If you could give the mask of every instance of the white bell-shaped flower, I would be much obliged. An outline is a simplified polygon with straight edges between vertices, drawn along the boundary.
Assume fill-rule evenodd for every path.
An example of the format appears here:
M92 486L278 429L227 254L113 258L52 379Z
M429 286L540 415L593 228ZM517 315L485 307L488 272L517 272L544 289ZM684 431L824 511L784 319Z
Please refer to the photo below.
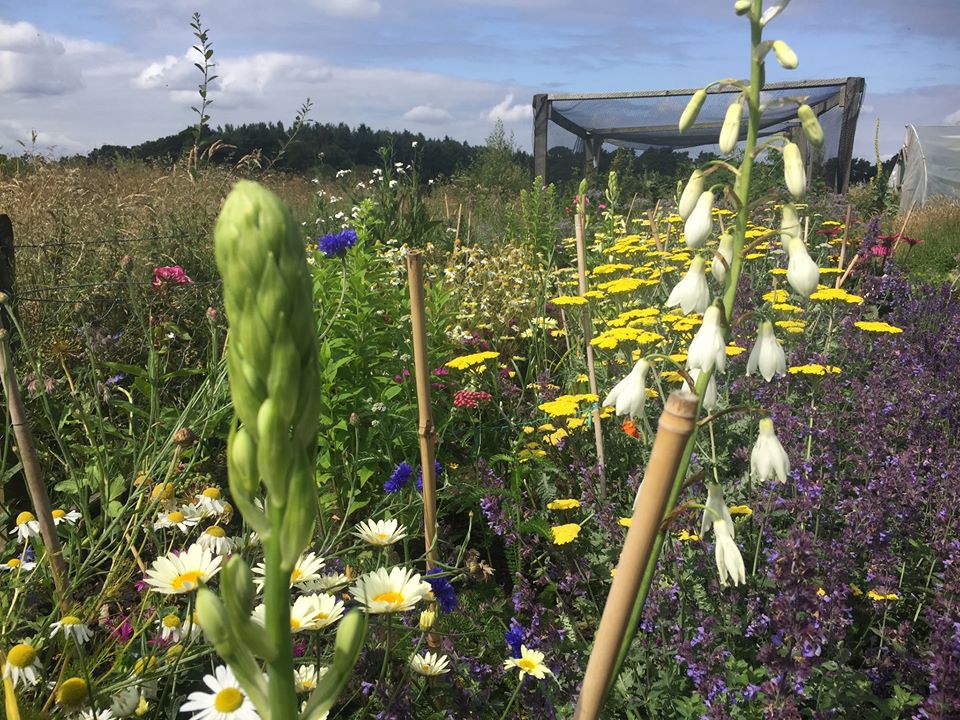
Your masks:
M703 246L710 234L713 222L712 213L714 198L713 193L708 190L701 193L695 205L693 210L685 221L684 230L685 241L688 248L695 249Z
M666 307L674 307L679 305L684 315L693 312L702 313L710 305L710 293L705 274L705 262L703 258L695 255L686 274L673 288L666 303Z
M788 282L795 292L807 299L816 290L819 280L819 269L816 263L810 258L805 244L800 237L791 237L786 245L789 258L786 277Z
M724 371L726 363L726 350L721 319L720 309L715 306L711 306L706 309L701 326L688 347L687 368L691 370L696 369L709 372L715 368L719 371Z
M625 415L638 416L642 415L646 397L646 378L650 365L648 361L641 359L635 365L631 372L616 384L603 401L602 406L615 406L616 415Z
M729 233L722 233L719 239L719 246L712 260L711 267L711 272L716 281L721 284L724 284L727 276L728 270L732 263L733 257L733 236Z
M716 378L712 373L704 391L702 402L702 407L711 413L716 406L718 396L717 393ZM695 385L701 372L699 369L691 369L689 373ZM683 389L692 393L694 392L694 388L690 387L688 383L684 379Z
M801 228L799 218L795 208L793 204L788 203L783 205L780 233L780 238L783 248L786 250L791 237L801 237Z
M799 146L792 142L787 141L783 148L784 175L787 188L791 195L796 199L802 199L806 191L806 175L804 165Z
M745 583L745 566L739 549L735 541L735 529L733 521L725 502L721 486L715 483L708 483L708 497L701 524L701 536L705 535L709 529L713 528L715 540L715 556L721 587L725 587L729 581L735 586Z
M786 375L786 360L784 351L776 338L772 322L768 320L761 323L759 327L757 339L748 358L746 372L748 376L758 371L768 383L776 375Z
M681 195L678 205L678 214L684 221L689 217L703 192L704 186L704 176L702 170L696 169L692 173Z
M764 418L759 421L759 434L751 453L751 473L754 479L762 482L775 477L781 482L785 482L790 470L790 462L786 452L775 433L773 423L770 418Z

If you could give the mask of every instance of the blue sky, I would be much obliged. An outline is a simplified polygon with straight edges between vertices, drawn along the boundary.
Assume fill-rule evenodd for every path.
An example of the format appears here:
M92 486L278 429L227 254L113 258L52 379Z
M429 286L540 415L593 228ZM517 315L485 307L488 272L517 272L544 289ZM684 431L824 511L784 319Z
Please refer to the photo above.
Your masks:
M193 123L199 74L193 64L190 18L196 10L209 30L219 76L210 89L212 124L291 120L307 96L313 100L312 120L416 131L480 143L500 118L521 147L530 148L532 136L530 102L536 92L595 92L693 87L747 72L748 22L733 15L732 0L585 3L580 0L91 0L0 1L0 152L16 155L35 129L40 151L56 154L82 153L103 144L132 144L175 132ZM799 69L786 72L770 61L768 81L865 76L867 89L854 151L872 160L875 121L880 118L880 153L887 157L899 148L906 124L960 124L960 0L796 0L767 27L765 38L786 40L800 57Z

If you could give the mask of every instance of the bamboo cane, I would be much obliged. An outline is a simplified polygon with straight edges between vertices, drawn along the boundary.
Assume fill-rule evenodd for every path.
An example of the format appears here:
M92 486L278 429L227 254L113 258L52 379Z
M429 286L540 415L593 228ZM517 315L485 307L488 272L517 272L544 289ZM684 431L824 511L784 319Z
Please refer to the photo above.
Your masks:
M848 204L845 220L843 236L838 264L838 270L843 271L846 258L846 253L848 245L848 240L849 228L852 216L852 206ZM835 288L839 288L841 283L841 278L839 274L835 282Z
M67 591L67 569L55 527L49 496L43 483L39 460L28 423L15 372L10 359L7 330L0 328L0 379L6 395L12 425L30 497L40 528L40 533L50 564L53 581L62 608L65 613L69 606Z
M600 715L620 645L632 612L644 571L661 524L672 485L688 439L693 431L697 409L697 397L691 391L671 391L659 420L658 429L630 525L596 635L573 720L596 720Z
M435 447L437 437L432 418L431 401L430 370L428 361L423 277L423 258L420 250L411 250L407 256L407 264L411 309L412 338L418 410L418 431L423 485L422 492L424 508L424 536L426 551L426 568L430 571L437 563L436 535L436 492Z
M590 392L594 395L598 395L594 360L591 342L592 334L592 325L589 304L583 305L582 321ZM579 211L575 216L575 235L577 251L579 293L582 298L587 291L586 276L586 266L584 232L583 216ZM599 469L599 495L602 500L606 497L605 456L599 405L592 410L592 415Z

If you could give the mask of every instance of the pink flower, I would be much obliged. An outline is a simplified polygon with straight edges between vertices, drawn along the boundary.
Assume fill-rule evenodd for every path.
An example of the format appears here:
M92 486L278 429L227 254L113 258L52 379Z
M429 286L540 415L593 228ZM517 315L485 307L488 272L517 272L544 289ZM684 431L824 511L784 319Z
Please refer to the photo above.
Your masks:
M189 276L188 277L180 265L159 267L154 269L152 285L153 289L158 289L167 284L175 284L179 285L186 284L190 284L193 282Z

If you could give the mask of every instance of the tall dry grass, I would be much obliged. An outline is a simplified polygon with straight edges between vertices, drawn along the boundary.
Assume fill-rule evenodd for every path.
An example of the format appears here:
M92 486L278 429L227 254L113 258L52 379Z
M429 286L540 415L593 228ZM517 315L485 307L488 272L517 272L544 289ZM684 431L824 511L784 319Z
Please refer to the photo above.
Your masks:
M960 199L939 197L930 200L926 205L913 211L908 218L899 218L891 225L898 230L906 223L904 234L923 242L913 247L901 245L897 259L909 272L929 281L956 281L960 275Z

